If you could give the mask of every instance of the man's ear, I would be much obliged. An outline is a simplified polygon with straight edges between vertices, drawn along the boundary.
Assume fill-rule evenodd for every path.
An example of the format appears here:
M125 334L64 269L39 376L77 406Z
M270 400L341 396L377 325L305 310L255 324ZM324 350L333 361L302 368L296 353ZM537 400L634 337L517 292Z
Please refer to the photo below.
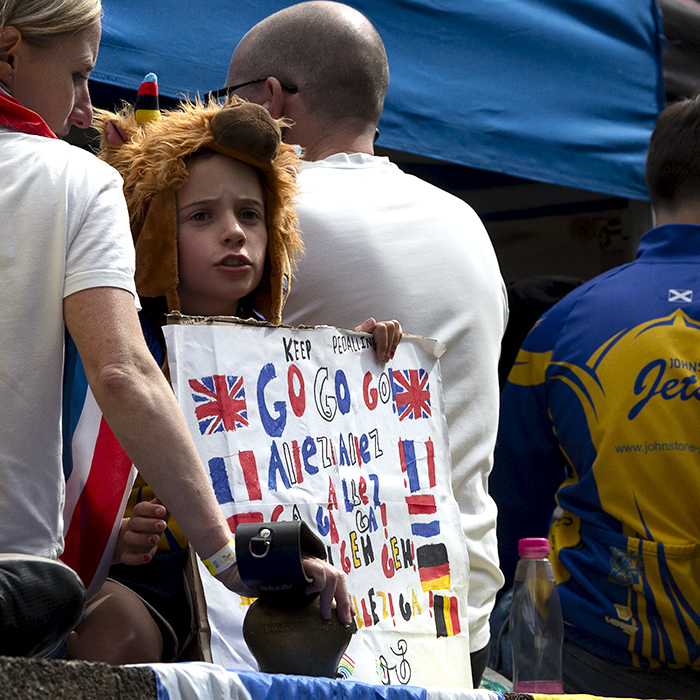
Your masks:
M269 77L266 81L264 87L265 92L262 104L274 119L278 119L285 116L289 116L287 113L287 109L285 104L287 96L278 79L274 77Z

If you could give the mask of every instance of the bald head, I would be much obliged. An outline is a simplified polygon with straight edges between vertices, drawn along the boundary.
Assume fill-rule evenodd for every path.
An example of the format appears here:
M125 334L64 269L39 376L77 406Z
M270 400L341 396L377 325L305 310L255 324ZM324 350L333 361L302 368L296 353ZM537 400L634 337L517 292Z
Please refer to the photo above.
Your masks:
M342 3L319 1L298 4L282 10L261 21L247 33L234 52L227 78L227 86L268 76L296 85L307 111L320 121L330 123L354 120L362 129L373 131L381 115L389 78L388 64L383 43L378 33L364 15Z

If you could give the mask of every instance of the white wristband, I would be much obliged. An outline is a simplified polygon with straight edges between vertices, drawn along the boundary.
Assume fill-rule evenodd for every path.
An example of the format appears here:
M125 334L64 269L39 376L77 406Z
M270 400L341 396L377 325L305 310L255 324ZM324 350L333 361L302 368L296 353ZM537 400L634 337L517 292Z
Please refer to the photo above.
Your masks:
M221 549L207 559L202 560L204 565L211 574L215 576L221 573L236 563L235 538L232 536L228 543Z

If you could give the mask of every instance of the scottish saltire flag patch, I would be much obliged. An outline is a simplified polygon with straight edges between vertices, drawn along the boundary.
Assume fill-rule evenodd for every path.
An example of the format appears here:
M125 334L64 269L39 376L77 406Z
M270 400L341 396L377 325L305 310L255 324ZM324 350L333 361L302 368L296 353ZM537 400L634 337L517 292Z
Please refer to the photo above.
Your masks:
M688 303L692 302L693 298L693 289L668 289L668 302L683 302Z
M242 377L231 375L215 375L189 380L192 398L195 403L195 413L201 435L209 435L219 432L232 432L239 428L248 426L247 407Z
M429 375L425 369L395 370L389 370L393 392L394 406L400 420L410 419L415 420L422 418L428 418L432 415L431 408L431 399L429 383Z

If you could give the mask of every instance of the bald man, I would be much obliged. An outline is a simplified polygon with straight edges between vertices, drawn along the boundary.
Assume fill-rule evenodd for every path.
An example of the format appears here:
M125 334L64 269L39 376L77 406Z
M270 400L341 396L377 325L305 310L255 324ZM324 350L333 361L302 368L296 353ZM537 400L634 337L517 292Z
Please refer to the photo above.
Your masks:
M387 159L374 156L373 144L390 75L382 39L366 17L348 6L332 2L304 2L275 13L250 29L234 52L227 77L227 87L240 96L265 106L274 117L287 117L293 124L285 138L304 147L306 160L299 177L302 194L298 211L306 249L285 312L285 322L293 324L329 324L351 328L368 315L399 319L407 332L439 339L448 348L441 362L453 471L453 489L458 502L470 560L468 615L473 680L477 686L487 661L489 637L488 618L503 579L498 566L495 523L497 510L486 489L497 428L499 386L497 370L500 344L507 318L507 297L492 244L480 220L466 203L412 176L406 175Z

